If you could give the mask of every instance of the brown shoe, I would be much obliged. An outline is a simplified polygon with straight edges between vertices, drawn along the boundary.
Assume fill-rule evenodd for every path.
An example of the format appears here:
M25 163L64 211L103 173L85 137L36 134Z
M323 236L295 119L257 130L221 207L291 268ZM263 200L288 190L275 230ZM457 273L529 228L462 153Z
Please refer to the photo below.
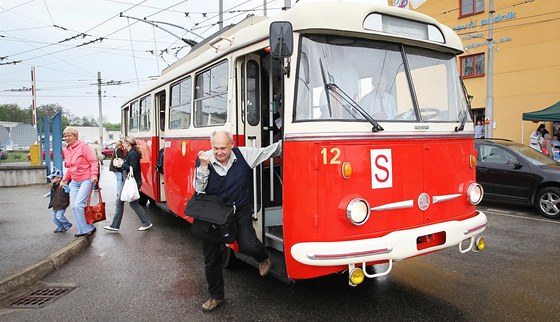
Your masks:
M262 262L261 262L258 264L260 276L264 277L265 276L270 272L272 265L270 258L270 257L268 258Z
M211 298L202 305L202 310L205 312L210 312L219 307L223 302L223 300L211 299L213 298Z

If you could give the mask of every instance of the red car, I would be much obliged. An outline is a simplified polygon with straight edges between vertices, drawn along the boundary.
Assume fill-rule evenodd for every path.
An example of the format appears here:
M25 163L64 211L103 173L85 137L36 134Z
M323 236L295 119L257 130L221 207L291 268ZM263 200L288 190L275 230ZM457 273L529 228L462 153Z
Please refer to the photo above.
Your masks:
M100 149L103 155L104 159L112 158L111 157L115 149L115 147L116 143L114 141L113 143L106 145Z

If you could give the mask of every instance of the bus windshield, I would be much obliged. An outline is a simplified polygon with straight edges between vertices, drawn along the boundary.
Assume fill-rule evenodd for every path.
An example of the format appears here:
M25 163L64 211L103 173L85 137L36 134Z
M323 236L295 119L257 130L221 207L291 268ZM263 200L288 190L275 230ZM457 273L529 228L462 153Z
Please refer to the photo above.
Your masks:
M470 119L470 112L460 80L454 55L415 47L377 41L334 36L309 36L303 38L298 68L296 121L324 120L365 121L364 114L357 111L356 104L376 121L399 122L459 122Z

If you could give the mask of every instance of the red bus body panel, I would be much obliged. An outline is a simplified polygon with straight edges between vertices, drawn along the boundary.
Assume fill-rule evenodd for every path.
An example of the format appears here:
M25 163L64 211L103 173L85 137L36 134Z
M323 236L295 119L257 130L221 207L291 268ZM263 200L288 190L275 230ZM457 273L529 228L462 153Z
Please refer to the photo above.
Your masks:
M475 180L475 169L469 166L469 156L474 153L473 140L464 138L450 139L413 139L408 138L367 141L362 140L326 141L288 141L284 143L284 186L290 188L284 190L283 220L284 224L284 247L288 276L293 279L311 278L344 270L348 266L311 266L297 262L290 254L291 246L301 242L323 242L344 241L380 237L393 231L413 228L451 220L459 220L475 216L475 207L467 202L464 192L465 185ZM412 199L414 206L406 209L371 211L369 220L361 226L352 225L346 217L345 207L349 200L357 195L369 202L371 208L384 204ZM385 174L392 173L392 187L372 190L372 159L370 155L372 150L391 150L392 167L388 168ZM431 205L424 212L418 208L418 198L423 192L431 196L454 194L463 194L450 201ZM350 162L353 172L349 179L343 179L341 168L343 162Z

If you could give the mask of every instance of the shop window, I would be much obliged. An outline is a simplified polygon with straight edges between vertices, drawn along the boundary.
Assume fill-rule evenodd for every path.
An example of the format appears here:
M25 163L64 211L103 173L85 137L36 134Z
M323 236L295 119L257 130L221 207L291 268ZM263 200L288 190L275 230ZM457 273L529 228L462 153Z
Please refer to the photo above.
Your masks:
M460 0L460 15L461 17L473 15L479 13L484 12L484 0Z
M477 77L481 77L485 75L485 57L484 53L478 54L468 56L460 57L461 65L461 77L466 78Z

